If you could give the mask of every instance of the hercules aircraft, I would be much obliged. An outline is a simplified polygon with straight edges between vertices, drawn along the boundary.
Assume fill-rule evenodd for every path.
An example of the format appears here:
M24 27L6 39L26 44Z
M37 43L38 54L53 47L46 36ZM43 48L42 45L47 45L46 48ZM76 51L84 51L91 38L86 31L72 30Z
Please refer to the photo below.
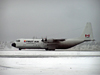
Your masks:
M84 42L89 41L94 41L92 30L92 28L91 23L87 23L85 28L81 36L77 38L73 39L46 39L48 38L42 39L18 39L13 43L12 44L13 47L19 48L19 50L24 49L45 49L47 51L54 51L56 49L67 49L77 45Z

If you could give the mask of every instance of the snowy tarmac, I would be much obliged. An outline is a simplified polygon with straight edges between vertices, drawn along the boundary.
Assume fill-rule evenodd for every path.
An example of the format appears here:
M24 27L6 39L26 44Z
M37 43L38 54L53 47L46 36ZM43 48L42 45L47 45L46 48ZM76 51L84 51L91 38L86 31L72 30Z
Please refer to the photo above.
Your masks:
M100 75L100 51L0 51L0 75Z
M37 58L50 57L100 57L100 51L0 51L0 57L5 57L18 58Z

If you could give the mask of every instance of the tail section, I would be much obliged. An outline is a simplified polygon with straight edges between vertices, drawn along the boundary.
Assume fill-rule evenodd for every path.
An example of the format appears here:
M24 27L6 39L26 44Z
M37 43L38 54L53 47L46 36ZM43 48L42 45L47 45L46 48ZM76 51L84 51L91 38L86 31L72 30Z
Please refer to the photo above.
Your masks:
M86 25L86 26L82 34L79 38L84 40L87 41L94 41L92 29L92 27L91 23L88 22Z

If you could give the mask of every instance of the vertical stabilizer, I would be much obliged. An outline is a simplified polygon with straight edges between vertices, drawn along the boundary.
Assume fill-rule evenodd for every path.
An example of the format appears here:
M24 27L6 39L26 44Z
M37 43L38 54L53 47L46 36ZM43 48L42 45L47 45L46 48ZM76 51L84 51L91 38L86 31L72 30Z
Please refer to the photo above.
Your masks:
M80 35L80 39L82 39L86 41L93 41L95 39L93 37L92 26L90 22L89 21L86 25L86 26L81 36Z

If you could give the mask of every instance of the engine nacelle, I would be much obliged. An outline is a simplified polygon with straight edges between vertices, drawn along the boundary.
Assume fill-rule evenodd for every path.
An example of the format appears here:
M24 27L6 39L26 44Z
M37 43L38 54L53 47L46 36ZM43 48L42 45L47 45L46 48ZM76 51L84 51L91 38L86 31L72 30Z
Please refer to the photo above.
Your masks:
M51 43L53 43L54 40L53 39L49 39L45 38L46 39L42 39L42 42Z

